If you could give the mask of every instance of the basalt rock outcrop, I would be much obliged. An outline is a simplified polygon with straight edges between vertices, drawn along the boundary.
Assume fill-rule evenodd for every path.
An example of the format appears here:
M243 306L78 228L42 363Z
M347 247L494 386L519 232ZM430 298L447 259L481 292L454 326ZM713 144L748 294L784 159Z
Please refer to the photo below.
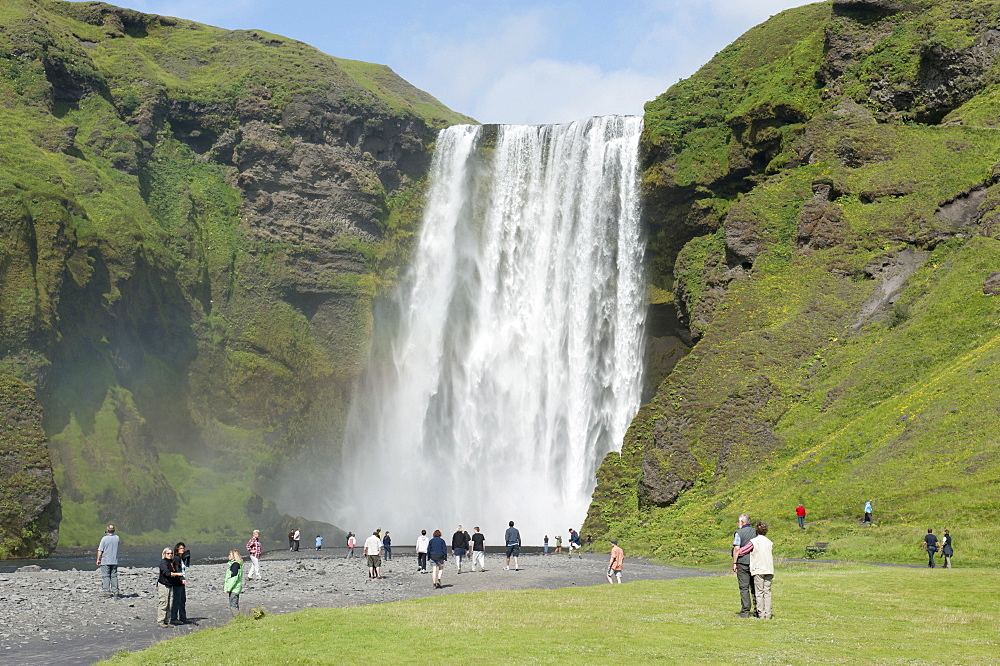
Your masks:
M7 3L0 33L0 121L6 129L0 152L0 372L19 378L37 391L63 509L61 544L89 543L111 521L136 544L145 534L164 531L191 539L222 541L259 527L278 540L299 506L291 479L335 456L352 388L368 354L373 298L405 252L437 128L466 120L380 66L329 57L300 42L255 30L231 31L93 2L16 0Z

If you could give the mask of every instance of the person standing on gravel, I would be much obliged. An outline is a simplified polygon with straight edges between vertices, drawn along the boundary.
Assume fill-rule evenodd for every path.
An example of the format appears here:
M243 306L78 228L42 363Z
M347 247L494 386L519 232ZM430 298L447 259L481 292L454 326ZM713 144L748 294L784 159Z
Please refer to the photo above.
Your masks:
M624 559L624 550L618 546L618 539L614 538L610 540L612 546L607 577L609 583L621 583L621 577Z
M521 543L519 531L514 526L514 521L510 520L508 529L505 532L506 560L505 570L510 570L510 562L513 557L515 571L519 571L518 562L519 550Z
M301 534L301 530L298 528L296 528L293 533L293 547L294 545L293 551L298 552L300 548Z
M356 544L356 536L353 532L349 532L347 539L347 554L345 559L352 559L355 555L354 551Z
M474 532L471 537L472 549L472 570L475 571L477 567L477 562L480 571L485 572L485 537L481 532L478 526L474 528Z
M247 577L248 580L253 580L256 575L256 580L262 580L261 574L260 559L262 551L262 546L259 538L260 534L260 530L253 530L251 538L246 545L246 550L248 551L250 559L250 568Z
M382 577L380 569L381 565L381 558L382 542L379 536L379 532L377 529L373 534L366 539L364 546L364 553L366 557L369 569L369 577L381 579Z
M99 544L96 555L96 566L100 569L103 585L103 597L117 597L119 593L118 568L118 552L120 540L115 533L116 528L113 524L109 524Z
M384 554L384 559L389 562L392 558L391 540L390 533L387 529L382 539L383 548Z
M555 547L554 554L561 554L562 550L562 536L558 534L555 537Z
M415 551L416 549L418 564L418 571L425 572L427 571L427 553L428 545L430 540L427 536L426 530L421 530L421 533L416 540Z
M183 575L175 566L173 562L173 548L167 547L162 551L157 584L157 599L158 603L157 626L163 628L171 628L170 618L173 596L173 590L176 584L176 579Z

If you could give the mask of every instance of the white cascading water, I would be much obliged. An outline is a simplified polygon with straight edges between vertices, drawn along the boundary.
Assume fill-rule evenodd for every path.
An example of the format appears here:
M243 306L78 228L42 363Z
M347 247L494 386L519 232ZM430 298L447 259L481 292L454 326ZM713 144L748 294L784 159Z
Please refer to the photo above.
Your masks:
M411 544L421 529L441 529L447 538L459 523L469 530L480 525L489 545L500 545L508 520L515 520L525 543L538 544L582 523L596 482L595 470L608 452L620 449L627 426L639 407L643 372L645 297L643 270L644 240L640 231L637 163L641 118L611 116L552 126L455 126L442 131L437 142L423 222L412 265L398 293L398 328L391 336L391 363L371 372L353 407L332 522L363 537L377 527L392 531L397 543Z

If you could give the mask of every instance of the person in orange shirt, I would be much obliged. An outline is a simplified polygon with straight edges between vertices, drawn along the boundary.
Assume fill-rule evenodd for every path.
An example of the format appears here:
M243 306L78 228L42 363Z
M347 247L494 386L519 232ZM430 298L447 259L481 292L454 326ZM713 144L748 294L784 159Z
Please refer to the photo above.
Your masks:
M607 577L609 583L621 583L621 577L624 559L624 550L618 546L618 540L614 538L610 540L612 546Z

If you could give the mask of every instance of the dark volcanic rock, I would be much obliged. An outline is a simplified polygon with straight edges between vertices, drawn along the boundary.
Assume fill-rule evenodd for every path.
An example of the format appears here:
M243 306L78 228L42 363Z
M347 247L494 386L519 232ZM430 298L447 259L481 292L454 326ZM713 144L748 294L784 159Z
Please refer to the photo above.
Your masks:
M0 529L0 555L20 557L35 557L47 555L53 550L58 539L58 528L61 512L54 482L52 466L42 425L42 411L31 388L11 376L0 375L0 422L4 427L0 428Z
M693 486L701 471L701 466L690 452L684 430L688 424L681 419L669 419L662 417L656 421L654 432L654 446L642 459L642 475L639 482L639 493L640 503L646 505L666 506L674 502L683 491Z

